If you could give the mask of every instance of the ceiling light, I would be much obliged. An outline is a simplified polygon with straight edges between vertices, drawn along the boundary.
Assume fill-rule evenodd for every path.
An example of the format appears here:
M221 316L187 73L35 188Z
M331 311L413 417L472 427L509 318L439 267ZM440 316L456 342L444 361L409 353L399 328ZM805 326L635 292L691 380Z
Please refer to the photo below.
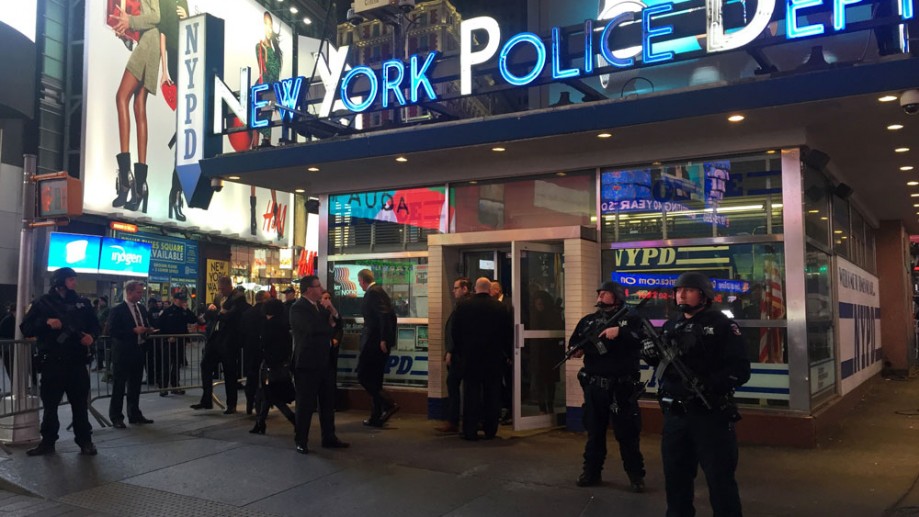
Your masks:
M745 116L739 114L735 114L728 117L728 121L736 123L739 122L743 121L745 118Z
M476 185L478 182L475 180L471 180L470 182L469 180L469 184L474 185Z
M310 167L306 170L308 170L308 172L318 172L321 170L317 167Z
M505 152L506 150L506 148L502 147L493 147L491 150L494 152Z
M311 25L312 24L312 20L308 17L304 17L303 19L303 23L307 25Z
M914 204L913 207L919 208L919 204Z
M911 186L915 186L919 185L919 181L911 181L906 183L908 184L906 185Z
M408 159L403 156L400 156L395 159L398 162L403 163L408 161Z
M598 138L603 138L603 139L612 137L612 134L607 132L605 132L597 135Z
M303 189L295 189L295 193L303 193L306 191Z
M844 232L841 230L834 230L834 234L841 234Z
M910 194L910 197L919 197L919 193L912 193L914 194Z
M560 177L564 177L568 174L565 172L557 172L556 175Z
M292 6L290 7L290 11L292 14L296 14L298 13L298 9L296 7Z
M914 169L914 167L912 166L901 166L900 169L902 171L910 171Z
M828 217L824 216L819 219L822 221L827 221L828 219Z
M881 102L890 102L895 101L899 98L898 97L893 95L887 95L880 97L878 100Z
M239 180L240 178L240 176L228 176L227 180Z
M809 211L808 212L808 213L813 214L818 214L819 212L819 210L811 210Z
M776 152L776 150L768 150L767 149L766 154L775 154Z
M900 147L893 150L897 153L905 153L910 151L910 148L906 147Z
M895 131L898 130L903 129L904 126L901 124L894 124L887 126L887 130Z

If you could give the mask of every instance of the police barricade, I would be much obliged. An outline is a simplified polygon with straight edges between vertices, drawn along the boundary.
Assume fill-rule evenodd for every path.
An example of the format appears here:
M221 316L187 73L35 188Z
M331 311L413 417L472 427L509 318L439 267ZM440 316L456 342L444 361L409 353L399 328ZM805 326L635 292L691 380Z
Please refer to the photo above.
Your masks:
M0 449L10 452L2 442L17 442L32 439L37 436L38 422L38 411L41 405L38 395L38 384L34 357L35 343L30 340L0 340L0 360L4 368L0 372L0 434Z
M156 334L148 337L143 344L138 344L139 353L143 354L143 377L140 389L141 394L157 393L163 396L184 394L187 389L200 389L202 385L201 364L204 354L206 338L203 334L187 334L165 335ZM91 402L112 396L115 369L121 368L119 354L113 354L114 340L108 336L100 336L98 350L104 352L104 358L101 363L97 360L91 374ZM104 426L112 425L107 418L90 406L90 410L100 424ZM222 408L226 407L214 393L213 403ZM214 386L223 382L215 375Z

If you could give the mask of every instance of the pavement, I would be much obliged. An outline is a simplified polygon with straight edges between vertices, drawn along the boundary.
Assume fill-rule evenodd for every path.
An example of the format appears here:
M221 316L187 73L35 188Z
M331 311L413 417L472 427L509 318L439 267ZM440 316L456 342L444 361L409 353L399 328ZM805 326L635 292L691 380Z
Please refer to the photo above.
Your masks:
M93 431L98 457L80 456L70 434L63 432L54 456L26 457L27 446L15 446L10 456L0 455L0 515L23 516L177 516L391 515L408 516L598 516L602 515L659 516L666 512L658 435L644 435L641 442L648 470L646 493L630 493L611 432L608 441L610 452L601 487L579 488L573 484L579 473L585 436L560 429L516 434L503 425L496 440L469 442L433 431L439 423L416 415L396 414L383 430L362 426L363 411L337 412L338 437L353 444L348 450L320 449L318 421L314 421L310 455L295 454L292 426L273 410L266 435L249 434L254 418L243 414L225 416L219 411L193 411L187 408L199 398L193 391L183 396L142 395L141 408L156 423L122 430L105 428ZM919 381L897 381L875 378L853 412L813 450L741 445L738 478L746 516L890 516L919 515ZM704 478L700 473L696 489L698 515L711 515ZM69 419L68 406L60 411L65 426ZM103 411L106 399L94 404Z

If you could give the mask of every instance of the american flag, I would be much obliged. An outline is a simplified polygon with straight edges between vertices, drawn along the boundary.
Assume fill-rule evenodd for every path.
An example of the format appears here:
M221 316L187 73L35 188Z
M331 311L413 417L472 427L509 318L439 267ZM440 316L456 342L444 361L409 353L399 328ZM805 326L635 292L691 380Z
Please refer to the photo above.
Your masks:
M764 261L764 283L760 308L761 320L781 320L785 315L785 307L782 283L782 276L779 270L774 253L766 253ZM760 333L760 340L759 363L784 363L783 352L784 340L781 328L761 328Z

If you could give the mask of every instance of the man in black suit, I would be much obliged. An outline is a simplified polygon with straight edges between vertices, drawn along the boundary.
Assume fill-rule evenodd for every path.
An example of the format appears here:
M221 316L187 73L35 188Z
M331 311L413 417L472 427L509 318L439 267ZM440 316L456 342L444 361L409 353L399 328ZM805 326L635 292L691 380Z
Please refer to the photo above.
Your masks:
M287 286L282 292L284 299L285 317L289 317L290 310L293 305L297 300L296 291L293 286Z
M230 278L225 276L218 278L218 289L222 297L222 301L213 330L207 340L201 362L202 390L201 402L190 407L195 410L206 409L213 409L213 375L218 363L223 365L226 395L226 409L223 413L228 415L236 413L239 370L239 355L242 345L244 334L242 330L243 313L252 306L246 301L244 290L235 289Z
M139 302L143 296L144 282L131 279L124 284L124 302L111 309L107 326L112 340L111 363L113 378L113 389L108 413L114 428L121 429L126 428L122 411L126 384L127 386L127 411L128 421L133 424L150 424L154 421L144 417L139 408L139 397L146 356L149 346L146 338L156 330L151 327L148 311Z
M292 305L289 316L294 348L292 362L294 369L296 389L295 441L297 453L308 454L308 439L312 416L318 405L323 448L347 448L349 444L338 439L335 433L334 416L335 379L330 360L331 340L338 313L329 300L322 300L322 286L317 276L311 275L300 279L301 298Z
M361 307L361 311L364 321L360 341L360 353L358 363L358 380L372 398L372 408L370 418L363 421L364 426L381 427L399 408L390 395L383 390L383 375L392 348L395 344L397 328L396 317L390 297L380 285L376 284L373 273L366 268L358 272L359 284L365 292Z
M464 358L463 384L463 407L462 438L476 441L478 425L482 423L486 439L491 439L496 435L500 413L502 372L505 363L511 352L513 337L513 320L506 308L489 294L491 283L487 277L476 280L475 295L467 301L458 305L454 311L451 332L454 343L454 353Z

